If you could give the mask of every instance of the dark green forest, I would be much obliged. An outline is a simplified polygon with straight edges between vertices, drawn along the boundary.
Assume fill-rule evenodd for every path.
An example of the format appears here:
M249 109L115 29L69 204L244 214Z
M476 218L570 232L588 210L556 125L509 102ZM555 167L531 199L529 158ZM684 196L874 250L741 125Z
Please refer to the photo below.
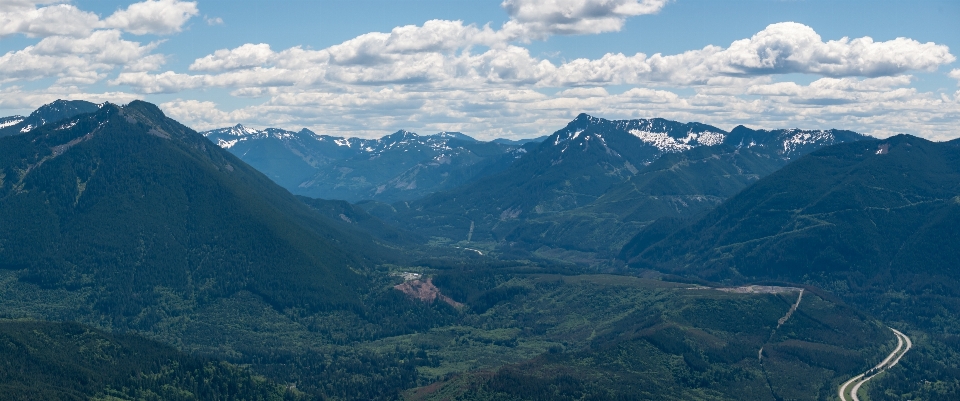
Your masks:
M0 319L0 400L85 400L89 399L168 400L299 400L307 398L295 389L272 382L241 367L203 357L186 355L169 346L134 335L114 335L73 323L59 323Z

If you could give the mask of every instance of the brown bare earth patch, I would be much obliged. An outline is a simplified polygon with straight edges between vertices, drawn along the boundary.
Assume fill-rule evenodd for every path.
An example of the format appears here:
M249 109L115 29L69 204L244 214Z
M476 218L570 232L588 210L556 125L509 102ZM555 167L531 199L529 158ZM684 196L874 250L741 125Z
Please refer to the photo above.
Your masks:
M791 292L799 292L803 290L801 288L793 287L770 286L748 285L748 286L725 288L710 288L712 289L720 291L736 293L765 294L775 294Z
M439 289L432 283L432 277L425 280L415 280L407 281L401 284L394 286L394 288L403 292L409 296L424 302L432 302L438 299L452 306L459 308L464 305L440 293Z

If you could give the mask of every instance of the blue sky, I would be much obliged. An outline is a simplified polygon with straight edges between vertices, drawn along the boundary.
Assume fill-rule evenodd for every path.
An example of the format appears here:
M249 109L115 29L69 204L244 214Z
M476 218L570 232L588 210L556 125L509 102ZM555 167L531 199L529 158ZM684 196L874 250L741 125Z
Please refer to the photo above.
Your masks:
M960 1L790 1L580 0L206 1L186 2L174 0L41 2L13 0L0 8L0 115L22 114L59 97L123 103L139 98L159 104L167 114L199 130L241 123L255 127L308 128L324 134L372 137L403 129L424 134L453 129L482 139L530 137L553 132L582 111L610 119L659 117L712 124L728 130L739 123L757 128L847 128L881 137L903 132L941 140L960 136L955 127L960 115L960 28Z

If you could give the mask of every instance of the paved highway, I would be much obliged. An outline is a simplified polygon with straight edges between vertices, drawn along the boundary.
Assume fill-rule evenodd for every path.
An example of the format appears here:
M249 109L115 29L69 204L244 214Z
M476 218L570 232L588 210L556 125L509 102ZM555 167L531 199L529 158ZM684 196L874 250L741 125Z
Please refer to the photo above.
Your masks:
M891 328L898 340L898 344L894 351L890 354L878 365L864 373L854 377L841 385L838 392L841 401L859 401L857 393L862 385L880 373L895 366L900 360L906 352L912 348L912 342L909 337L897 330Z

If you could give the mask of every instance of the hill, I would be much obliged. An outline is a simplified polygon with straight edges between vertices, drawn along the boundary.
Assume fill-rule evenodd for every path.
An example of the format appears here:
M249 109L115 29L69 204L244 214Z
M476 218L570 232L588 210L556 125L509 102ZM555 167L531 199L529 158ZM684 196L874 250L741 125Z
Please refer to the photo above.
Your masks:
M374 200L389 202L413 200L434 192L454 187L478 178L500 171L510 165L524 150L522 146L487 142L480 142L461 134L446 133L424 136L402 130L395 133L367 143L357 155L322 168L294 191L307 196L354 201L363 200Z
M358 237L370 237L393 247L404 247L409 251L426 241L421 236L403 229L391 226L366 212L363 208L342 200L331 200L311 198L297 195L297 198L324 216L328 217L334 224L346 232L355 232Z
M569 210L532 216L521 223L510 226L508 230L498 230L506 242L530 249L539 249L540 253L568 252L556 254L561 257L569 257L569 251L579 252L582 259L592 255L597 260L614 257L625 243L644 227L659 218L675 219L688 218L711 208L756 180L782 166L786 161L749 149L740 149L724 145L693 148L680 153L666 154L644 167L634 176L621 183L614 184L597 199L583 206Z
M429 385L467 399L625 397L730 399L830 397L838 383L876 363L896 343L882 323L809 286L795 313L776 328L798 298L797 287L768 292L725 288L720 290L662 280L610 275L579 275L576 266L524 257L512 259L461 244L406 251L423 239L385 224L348 202L295 197L222 148L165 116L151 104L135 102L123 107L107 104L92 113L0 140L0 317L74 320L117 331L134 331L189 353L240 364L279 383L288 383L313 397L335 399L397 399L403 390ZM544 171L533 180L549 187L564 170L603 175L613 183L644 176L641 170L695 149L671 164L717 170L712 161L726 157L739 167L751 165L735 146L705 145L717 138L688 131L704 127L662 121L622 124L584 117L584 125L543 144L528 145L528 156L547 144ZM909 373L890 386L918 386L926 376L942 387L950 373L925 353L903 359ZM565 199L577 199L575 192L527 190L544 196L533 205L556 205L542 215L566 213ZM730 181L694 180L699 168L690 169L690 188L721 188L748 178L735 169L721 170ZM676 171L663 164L641 188L661 188ZM660 154L644 167L641 156L613 156L628 145ZM949 338L922 334L916 343L948 347ZM586 193L594 188L589 179L574 176L569 187ZM611 135L589 129L590 123L622 131L631 136ZM45 358L30 370L58 364ZM650 134L671 127L676 136ZM500 222L522 223L523 213ZM723 149L724 155L713 158L710 148ZM148 355L154 345L144 344L140 355ZM682 192L685 187L676 185L663 192Z
M713 146L693 148L683 152L667 154L652 163L626 182L614 186L596 201L585 207L584 211L617 213L622 219L629 221L648 221L663 217L686 218L712 208L763 177L781 168L792 161L819 148L840 143L857 141L869 138L851 131L831 130L752 130L743 126L737 126L725 137L723 143Z

